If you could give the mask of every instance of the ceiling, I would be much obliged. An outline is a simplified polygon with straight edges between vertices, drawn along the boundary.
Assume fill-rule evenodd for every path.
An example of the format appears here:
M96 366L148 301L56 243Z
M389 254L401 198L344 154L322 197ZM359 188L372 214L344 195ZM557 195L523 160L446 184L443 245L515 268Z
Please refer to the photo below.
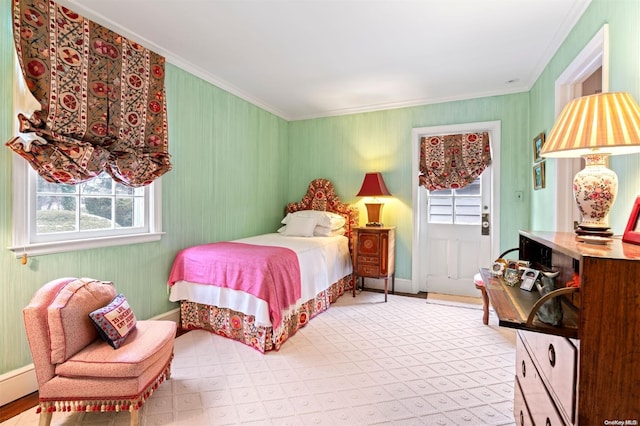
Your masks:
M57 0L63 5L165 56L169 62L287 120L295 120L427 104L528 91L562 42L592 0Z

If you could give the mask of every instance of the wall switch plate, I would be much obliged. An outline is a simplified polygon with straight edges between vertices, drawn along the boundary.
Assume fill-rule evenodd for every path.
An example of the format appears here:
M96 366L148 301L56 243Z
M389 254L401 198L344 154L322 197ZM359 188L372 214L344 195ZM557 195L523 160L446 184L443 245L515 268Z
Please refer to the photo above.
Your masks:
M516 191L515 193L515 197L517 201L523 201L523 191Z

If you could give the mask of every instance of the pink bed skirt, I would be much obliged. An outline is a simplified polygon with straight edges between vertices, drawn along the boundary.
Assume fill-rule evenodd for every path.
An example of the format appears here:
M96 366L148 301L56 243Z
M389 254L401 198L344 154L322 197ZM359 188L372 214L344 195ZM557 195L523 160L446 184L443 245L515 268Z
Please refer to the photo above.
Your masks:
M318 294L313 298L304 303L300 308L285 315L282 320L282 325L274 337L274 328L256 325L254 316L229 309L186 301L181 301L181 328L187 330L202 329L236 340L254 348L263 353L272 350L278 350L285 341L296 333L298 329L305 326L311 318L324 311L341 296L347 291L352 290L354 283L354 276L351 274L334 283L329 289Z

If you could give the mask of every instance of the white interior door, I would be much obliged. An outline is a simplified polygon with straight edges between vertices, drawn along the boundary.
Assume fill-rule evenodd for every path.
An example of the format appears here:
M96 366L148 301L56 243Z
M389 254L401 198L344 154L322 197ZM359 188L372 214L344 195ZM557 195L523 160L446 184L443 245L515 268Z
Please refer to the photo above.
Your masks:
M424 136L489 131L491 141L492 163L481 176L480 189L480 204L476 203L476 213L488 215L488 235L482 235L482 220L470 223L430 223L429 216L428 191L418 185L418 178L414 179L413 192L413 210L412 273L412 291L417 292L429 292L478 297L480 294L473 284L473 276L478 272L480 267L489 267L499 253L500 193L497 184L500 180L500 159L501 125L500 121L481 122L418 128L413 129L413 174L418 177L419 169L420 138ZM477 185L468 190L467 196L472 197ZM465 214L461 214L461 218L463 222Z
M426 291L444 294L478 296L478 292L473 284L473 277L481 266L488 267L491 261L491 229L490 225L491 187L491 171L489 167L474 183L460 190L450 190L429 192L424 190L423 202L426 203L424 218L426 238L424 257L426 272Z

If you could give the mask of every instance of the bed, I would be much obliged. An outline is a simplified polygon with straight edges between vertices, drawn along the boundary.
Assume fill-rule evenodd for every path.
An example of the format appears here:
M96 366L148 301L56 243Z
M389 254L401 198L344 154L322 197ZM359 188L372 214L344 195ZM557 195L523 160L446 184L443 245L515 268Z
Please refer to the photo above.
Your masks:
M355 285L352 267L352 230L358 223L358 209L342 202L335 193L333 184L328 179L315 179L309 184L307 192L300 202L289 203L286 207L282 227L276 232L237 240L198 245L181 250L175 258L169 278L169 300L180 303L180 327L186 330L203 329L246 344L263 353L273 350L279 350L282 344L315 316L324 311L341 296Z

